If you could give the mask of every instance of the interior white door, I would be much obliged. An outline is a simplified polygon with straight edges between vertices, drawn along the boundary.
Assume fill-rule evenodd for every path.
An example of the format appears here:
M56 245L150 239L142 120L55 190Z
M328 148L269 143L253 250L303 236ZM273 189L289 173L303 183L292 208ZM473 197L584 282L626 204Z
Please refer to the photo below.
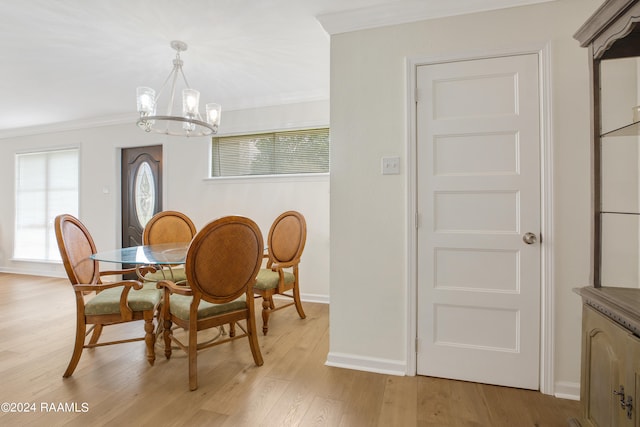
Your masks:
M540 102L537 54L528 54L419 66L417 72L417 202L419 221L417 233L418 318L417 374L532 389L539 389L540 287L540 216Z

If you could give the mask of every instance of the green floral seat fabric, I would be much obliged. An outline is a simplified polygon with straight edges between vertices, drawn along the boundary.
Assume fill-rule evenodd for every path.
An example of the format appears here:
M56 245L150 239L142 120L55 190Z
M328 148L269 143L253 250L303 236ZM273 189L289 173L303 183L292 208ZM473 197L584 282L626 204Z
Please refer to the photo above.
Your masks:
M156 282L162 280L170 280L174 282L182 282L186 281L186 274L183 266L178 267L173 267L170 269L166 267L153 273L149 273L144 276L145 280L152 282Z
M274 289L278 287L279 277L279 273L270 269L261 269L257 276L257 281L254 287L261 290ZM295 282L295 277L293 273L284 270L284 281L286 284Z
M213 304L203 300L201 300L198 309L198 319L205 318L237 310L246 308L246 295L244 294L232 302L221 304ZM185 320L189 320L189 314L192 297L175 294L170 296L170 310L171 314L181 319Z
M120 298L123 288L117 287L108 289L97 294L85 304L85 315L93 315L116 314L120 312L119 303L120 305ZM138 311L151 310L161 301L162 291L156 288L154 284L145 284L141 290L131 289L128 295L128 305L134 312Z

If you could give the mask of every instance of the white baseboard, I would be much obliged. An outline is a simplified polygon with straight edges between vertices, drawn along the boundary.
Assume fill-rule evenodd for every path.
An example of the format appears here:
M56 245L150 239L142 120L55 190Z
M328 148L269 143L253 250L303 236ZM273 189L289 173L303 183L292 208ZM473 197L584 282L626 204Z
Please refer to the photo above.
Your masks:
M39 276L61 278L68 278L64 272L55 272L48 270L37 270L30 268L26 269L14 268L8 268L2 267L0 269L0 273Z
M580 399L580 383L560 381L555 383L554 397L560 398L579 401Z
M327 357L326 366L336 367L364 371L376 373L400 376L406 376L406 363L403 361L365 357L355 355L340 353L329 353Z
M329 304L330 300L329 295L313 294L309 294L301 293L300 297L303 302L305 302L318 303Z
M329 304L330 299L328 295L316 294L309 294L301 293L300 296L301 301L304 302L316 303ZM276 293L273 297L276 299L288 300L290 301L292 299L280 296Z
M350 354L338 353L329 353L325 365L328 366L364 371L383 374L402 376L406 376L406 365L404 361L364 357ZM554 396L558 398L580 401L580 383L561 381L555 383L555 389Z

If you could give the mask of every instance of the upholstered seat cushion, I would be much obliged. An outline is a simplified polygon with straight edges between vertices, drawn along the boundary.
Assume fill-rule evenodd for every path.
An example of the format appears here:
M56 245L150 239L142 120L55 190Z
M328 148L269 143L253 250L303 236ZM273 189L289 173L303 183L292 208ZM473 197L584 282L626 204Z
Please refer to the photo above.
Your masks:
M116 314L120 312L119 303L123 287L114 287L98 293L85 304L85 315L92 315ZM154 284L145 284L141 290L131 289L128 295L128 304L132 311L136 312L139 311L151 310L161 301L162 291L156 288Z
M201 319L229 312L246 308L246 296L244 293L242 296L231 302L223 304L213 304L203 300L201 300L198 308L198 319ZM192 297L182 295L174 294L170 296L170 310L171 314L181 319L185 320L189 320L189 315Z
M274 289L278 287L279 277L279 273L270 269L261 269L257 276L257 281L253 288L262 289L260 290ZM284 270L284 282L287 284L295 282L295 277L293 273Z
M149 273L144 276L145 280L152 282L156 282L162 280L170 280L174 282L180 282L186 281L186 275L184 267L180 266L178 267L172 267L170 268L166 267L153 273Z

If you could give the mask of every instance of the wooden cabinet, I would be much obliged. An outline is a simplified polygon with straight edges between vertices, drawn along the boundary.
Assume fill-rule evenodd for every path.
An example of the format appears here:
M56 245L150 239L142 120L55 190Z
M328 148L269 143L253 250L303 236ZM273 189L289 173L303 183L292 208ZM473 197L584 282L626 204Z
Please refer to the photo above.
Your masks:
M573 420L572 425L607 427L640 427L640 345L640 293L635 289L615 287L586 287L577 289L583 300L582 323L581 402L583 413L580 422Z
M630 381L634 376L634 354L640 354L640 345L630 332L590 306L586 305L583 308L583 337L582 360L584 380L581 390L581 398L583 405L585 422L595 426L635 426L633 408L636 396L635 380Z
M583 418L579 421L585 426L640 426L640 417L636 407L640 399L640 287L640 0L606 0L574 36L582 46L588 48L591 85L591 146L593 171L592 188L592 236L591 267L592 285L575 290L583 300L581 394ZM573 425L579 424L577 420L572 420Z
M636 426L640 426L640 342L640 338L634 335L629 335L627 338L628 343L627 350L627 360L625 364L626 369L625 384L629 387L633 387L634 394L627 393L626 402L628 403L632 403L632 407L627 406L627 410L631 412L628 417L629 420L628 425Z

